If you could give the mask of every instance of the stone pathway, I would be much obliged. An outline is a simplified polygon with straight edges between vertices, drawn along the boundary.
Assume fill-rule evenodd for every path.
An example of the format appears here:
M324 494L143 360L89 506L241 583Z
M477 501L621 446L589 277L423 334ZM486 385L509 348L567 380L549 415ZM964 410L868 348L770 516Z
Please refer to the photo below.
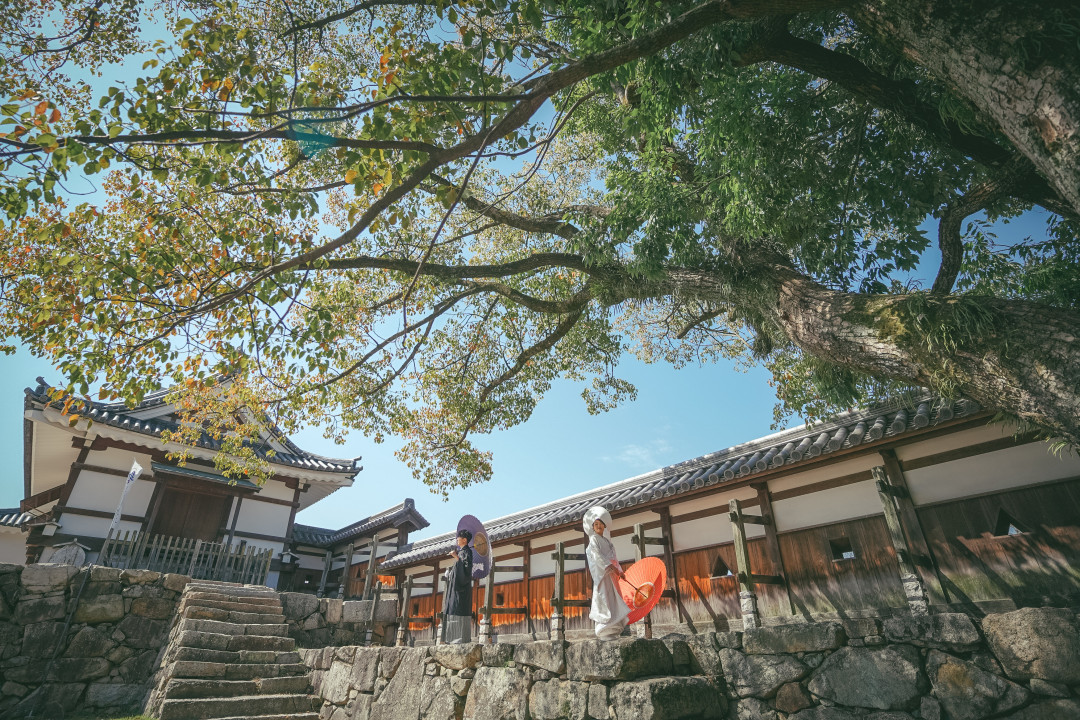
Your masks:
M192 581L186 586L180 601L177 622L172 631L147 709L149 715L164 720L316 720L321 700L311 695L311 675L295 650L295 641L289 637L278 594L270 588L204 581Z

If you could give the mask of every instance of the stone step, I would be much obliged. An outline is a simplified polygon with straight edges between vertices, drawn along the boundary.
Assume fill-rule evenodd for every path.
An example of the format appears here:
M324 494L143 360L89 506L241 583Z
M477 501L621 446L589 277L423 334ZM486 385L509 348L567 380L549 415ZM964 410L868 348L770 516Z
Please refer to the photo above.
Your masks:
M227 611L281 615L283 611L280 603L252 603L240 601L216 600L185 598L180 605L181 611L190 607L221 609Z
M248 585L218 581L208 580L194 580L189 582L186 587L195 590L208 590L219 592L254 595L269 595L276 594L275 590L263 585Z
M197 606L188 606L181 609L181 617L189 619L208 620L241 624L279 624L287 622L280 613L276 614L249 612L242 612L222 609Z
M158 720L204 720L234 717L258 717L264 720L265 716L274 714L309 713L316 710L321 704L320 699L311 696L295 694L291 695L257 695L226 698L188 699L166 699L162 702Z
M307 694L311 688L310 678L304 675L238 680L172 678L167 684L164 693L165 699L228 698L242 696L260 695Z
M303 663L270 663L266 664L250 663L225 663L185 660L174 662L168 669L170 678L201 679L249 680L253 679L306 676L311 669Z
M284 637L288 635L288 624L283 621L271 624L236 623L213 620L207 620L184 618L179 622L179 629L181 633L191 631L211 633L225 635L235 635L272 636Z
M280 599L276 594L272 596L240 596L214 591L193 591L184 593L183 601L190 601L242 602L246 604L266 605L279 608L281 604Z
M300 654L294 651L288 652L271 650L259 651L246 650L242 651L228 651L191 647L180 647L175 652L170 661L186 661L220 663L237 664L293 664L301 662Z
M269 650L280 651L291 651L295 649L295 640L290 637L250 635L231 635L191 630L179 632L175 637L173 643L179 647L202 648L206 649L232 651L250 650L259 651Z

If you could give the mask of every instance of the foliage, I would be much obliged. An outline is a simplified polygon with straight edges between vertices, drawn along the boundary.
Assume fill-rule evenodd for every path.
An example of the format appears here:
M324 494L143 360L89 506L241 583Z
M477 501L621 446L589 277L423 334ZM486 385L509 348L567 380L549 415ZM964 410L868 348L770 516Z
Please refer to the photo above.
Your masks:
M331 438L358 429L377 442L400 436L402 458L439 493L488 478L492 459L469 438L523 422L559 376L581 382L590 413L633 398L636 390L615 373L624 351L678 365L725 357L770 365L779 395L777 422L794 413L815 417L912 384L814 355L796 343L776 315L779 267L833 291L883 299L910 292L906 283L931 242L919 226L996 171L966 148L1007 144L960 96L827 2L759 4L468 0L279 3L275 0L232 0L148 7L126 0L115 6L63 0L39 26L5 31L0 60L0 209L0 327L61 367L70 397L136 401L166 383L191 421L168 439L190 443L205 430L227 443L229 474L266 473L252 449L261 439L255 424L322 425ZM1076 308L1077 220L1053 215L1047 239L995 247L984 225L969 233L959 288L973 295L1036 300L1058 308ZM948 352L947 321L926 313L908 327L927 352ZM120 58L142 66L92 99L87 75ZM994 216L1016 217L1031 207L1033 191L992 205ZM819 73L806 73L781 48L826 54ZM72 190L83 176L100 185L100 193L83 199ZM11 17L39 6L21 0L0 11ZM904 101L884 103L873 86Z

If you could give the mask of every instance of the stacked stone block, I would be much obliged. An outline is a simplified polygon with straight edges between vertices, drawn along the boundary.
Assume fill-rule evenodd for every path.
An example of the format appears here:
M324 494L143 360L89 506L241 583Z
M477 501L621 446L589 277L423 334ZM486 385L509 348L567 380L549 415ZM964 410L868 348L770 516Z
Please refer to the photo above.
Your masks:
M793 625L693 635L672 635L653 640L626 638L608 642L596 641L394 648L350 647L300 650L301 657L313 670L313 691L322 699L321 720L660 720L972 720L1076 720L1080 715L1080 623L1073 611L1033 607L984 618L980 626L965 614L946 614Z
M289 625L289 636L296 640L298 647L317 648L366 644L392 644L395 638L396 622L396 600L392 596L381 598L372 623L372 600L344 600L337 598L319 598L311 594L283 591L280 595L285 617Z
M126 715L142 707L161 647L166 639L181 591L189 580L186 576L99 567L81 568L65 565L39 564L27 566L0 564L0 718L21 718L33 712L35 717L61 717L74 711ZM65 625L70 613L71 621L65 633Z

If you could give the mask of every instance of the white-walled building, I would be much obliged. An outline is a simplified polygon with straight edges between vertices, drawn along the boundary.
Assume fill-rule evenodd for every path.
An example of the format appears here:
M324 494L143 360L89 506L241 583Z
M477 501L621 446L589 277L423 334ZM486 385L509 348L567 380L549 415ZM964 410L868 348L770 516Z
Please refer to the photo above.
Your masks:
M357 459L332 459L303 451L273 427L266 428L257 452L270 463L272 474L263 484L225 478L213 466L219 446L207 435L189 453L183 467L168 459L167 452L181 449L162 443L161 432L178 427L174 408L165 402L165 392L154 394L132 410L121 404L95 403L78 411L80 419L73 424L49 394L50 387L39 377L37 387L26 391L24 414L24 499L7 524L0 523L0 549L6 561L47 562L59 547L76 542L85 548L88 561L99 560L132 463L137 462L143 469L126 494L114 538L130 540L121 548L111 540L108 554L125 551L128 563L148 562L154 550L152 538L182 538L188 551L213 544L256 550L269 561L265 583L275 587L283 553L291 544L296 513L341 488L350 486L361 469ZM146 539L141 547L131 541L140 536ZM156 557L165 557L163 543ZM184 556L173 548L172 555Z

